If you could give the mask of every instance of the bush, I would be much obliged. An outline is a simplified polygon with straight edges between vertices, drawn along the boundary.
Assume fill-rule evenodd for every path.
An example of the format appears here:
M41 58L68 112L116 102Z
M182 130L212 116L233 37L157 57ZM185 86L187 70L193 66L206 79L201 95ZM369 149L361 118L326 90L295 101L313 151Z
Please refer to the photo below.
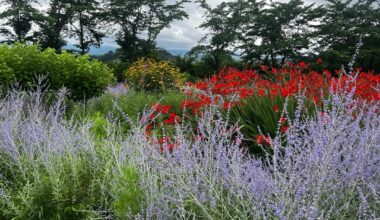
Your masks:
M132 166L128 164L120 149L120 139L114 136L119 130L117 126L101 116L82 121L66 120L62 117L63 110L62 105L63 99L61 95L49 109L43 99L41 93L11 92L0 98L0 210L0 219L115 219L116 214L122 216L128 214L128 209L135 213L140 211L140 202L143 202L143 189L138 189L139 175Z
M181 93L176 91L169 91L161 93L147 93L143 91L135 92L137 91L131 91L124 95L117 96L107 93L99 97L93 98L84 104L80 103L73 106L68 110L67 116L69 117L73 114L82 117L90 116L91 119L97 119L100 115L105 116L111 116L121 122L124 128L129 129L129 119L134 123L138 120L145 108L150 108L154 104L158 102L164 105L168 105L172 106L172 111L180 115L182 114L181 104L184 100L186 96ZM127 115L128 119L125 119Z
M241 131L244 137L244 146L248 147L251 153L253 153L257 155L263 153L262 148L263 146L266 150L270 150L270 145L265 141L269 138L272 138L276 136L277 132L284 133L286 132L289 126L289 121L285 119L293 120L295 117L296 108L301 105L299 104L294 96L286 98L279 95L272 97L267 95L261 96L256 94L242 100L238 105L232 107L228 112L228 116L233 124L237 122L241 126ZM313 115L315 111L315 105L311 100L306 100L302 107L303 109L301 117L303 119Z
M127 61L123 61L115 60L117 61L107 62L106 65L112 70L117 81L117 82L122 83L124 83L126 79L125 80L125 75L124 73L126 69L130 66L130 63Z
M122 173L117 181L114 186L115 199L113 203L114 209L117 216L121 219L132 219L130 215L137 215L143 207L143 191L139 185L139 177L137 172L135 168L131 166L121 169Z
M0 161L0 219L78 219L99 218L111 209L110 196L105 189L109 188L109 180L114 174L110 171L115 165L114 160L110 160L111 156L110 144L103 143L95 141L90 130L90 124L62 120L62 96L49 108L43 100L40 92L30 93L12 92L5 97L0 99L0 144L0 153L1 157Z
M158 62L148 58L142 58L137 61L131 65L125 73L125 76L128 84L133 88L137 90L154 91L160 91L173 89L180 88L184 81L184 75L180 73L179 69L173 67L167 62L162 61Z
M70 90L70 98L77 100L84 100L102 94L105 89L113 80L113 76L112 72L107 66L96 60L90 60L89 55L78 56L65 52L58 54L52 49L48 49L41 51L38 45L27 45L19 43L11 45L0 45L0 75L1 83L6 86L11 85L17 81L23 88L28 89L35 87L36 76L45 76L50 89L57 90L64 86Z

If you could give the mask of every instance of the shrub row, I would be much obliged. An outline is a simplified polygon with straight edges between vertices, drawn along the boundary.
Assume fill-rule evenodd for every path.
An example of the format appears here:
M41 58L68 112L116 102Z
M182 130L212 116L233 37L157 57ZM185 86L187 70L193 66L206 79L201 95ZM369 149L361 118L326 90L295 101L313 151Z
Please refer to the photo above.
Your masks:
M77 100L83 100L100 95L113 80L113 72L104 64L95 60L90 60L89 55L77 56L64 51L59 55L52 49L41 50L38 45L28 45L17 43L18 44L8 45L4 44L0 46L0 81L3 86L11 86L16 82L20 84L23 88L28 89L35 87L36 78L40 76L45 76L50 89L57 90L65 86L70 92L70 98Z

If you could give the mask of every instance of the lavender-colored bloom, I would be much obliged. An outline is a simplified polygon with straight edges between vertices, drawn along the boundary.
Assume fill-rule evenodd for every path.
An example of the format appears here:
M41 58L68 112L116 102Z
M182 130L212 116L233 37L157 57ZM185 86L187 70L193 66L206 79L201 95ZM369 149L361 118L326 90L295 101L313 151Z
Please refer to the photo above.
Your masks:
M107 91L111 94L115 96L121 96L126 94L130 91L129 90L125 85L124 83L119 83L115 86L109 86L107 89Z

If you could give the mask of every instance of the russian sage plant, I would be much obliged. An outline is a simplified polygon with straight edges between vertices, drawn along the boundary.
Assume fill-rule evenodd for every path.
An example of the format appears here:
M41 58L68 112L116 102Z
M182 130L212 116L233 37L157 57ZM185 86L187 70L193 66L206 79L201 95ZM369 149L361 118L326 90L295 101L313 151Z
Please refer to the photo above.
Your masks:
M113 139L110 134L108 142L99 141L91 131L93 126L91 122L76 122L72 120L65 120L63 116L63 106L64 92L59 95L54 105L48 105L43 93L39 90L29 93L17 91L13 91L0 99L0 219L82 219L100 217L107 218L114 215L110 212L112 197L109 192L112 188L112 178L117 179L118 175L112 155L112 150L118 142L109 142Z

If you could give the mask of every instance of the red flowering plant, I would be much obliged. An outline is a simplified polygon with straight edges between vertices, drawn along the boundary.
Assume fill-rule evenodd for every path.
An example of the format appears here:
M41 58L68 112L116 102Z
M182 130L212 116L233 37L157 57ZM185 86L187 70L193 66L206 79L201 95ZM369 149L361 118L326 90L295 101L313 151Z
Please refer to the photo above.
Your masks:
M164 105L157 103L150 107L150 110L141 118L140 123L144 125L145 133L146 138L152 141L152 145L159 145L162 152L166 150L170 151L174 149L175 145L174 141L171 138L171 134L174 130L174 125L181 123L181 119L175 112L171 111L172 107L169 105Z
M370 72L364 73L357 69L352 74L344 74L341 70L334 73L325 70L321 73L311 70L309 64L302 62L296 64L288 63L279 69L263 66L257 71L251 69L239 70L232 68L225 68L207 80L186 84L183 90L187 98L180 107L185 111L182 118L190 122L198 117L202 117L202 113L207 106L218 106L225 111L225 116L234 123L239 122L241 126L241 130L245 138L245 142L255 154L261 152L262 147L270 149L270 138L278 132L286 133L290 126L287 122L293 118L296 106L301 104L305 106L302 112L305 116L313 114L317 106L321 106L321 101L329 95L329 91L336 91L340 89L350 91L355 86L355 96L360 100L369 101L380 100L380 92L378 88L380 80L380 76ZM159 125L172 126L180 121L177 115L169 112L167 107L156 108L164 116L158 124L154 122L155 127ZM298 105L296 97L301 94L307 99ZM350 84L354 74L358 78Z
M189 110L190 114L200 114L202 109L210 104L218 105L223 109L230 109L228 115L233 122L239 121L242 127L242 132L246 139L246 143L250 146L253 152L262 151L256 146L260 145L270 148L269 142L264 139L258 137L263 134L267 137L274 136L276 132L286 132L290 126L285 122L279 123L286 112L286 116L291 120L294 116L295 109L297 105L296 95L303 94L307 99L302 102L305 107L302 113L305 117L314 113L315 107L321 105L321 100L327 96L331 88L335 90L344 86L350 80L351 76L343 74L340 70L334 73L325 70L321 73L314 71L310 69L310 64L301 62L296 64L288 63L279 69L263 66L257 71L250 69L240 71L232 68L225 68L208 80L187 84L186 94L187 98L182 107ZM370 72L368 73L360 72L358 76L355 94L357 98L368 101L375 100L379 100L379 91L375 91L375 86L379 84L380 77ZM283 109L286 99L287 101L287 110ZM347 87L346 90L352 89Z

